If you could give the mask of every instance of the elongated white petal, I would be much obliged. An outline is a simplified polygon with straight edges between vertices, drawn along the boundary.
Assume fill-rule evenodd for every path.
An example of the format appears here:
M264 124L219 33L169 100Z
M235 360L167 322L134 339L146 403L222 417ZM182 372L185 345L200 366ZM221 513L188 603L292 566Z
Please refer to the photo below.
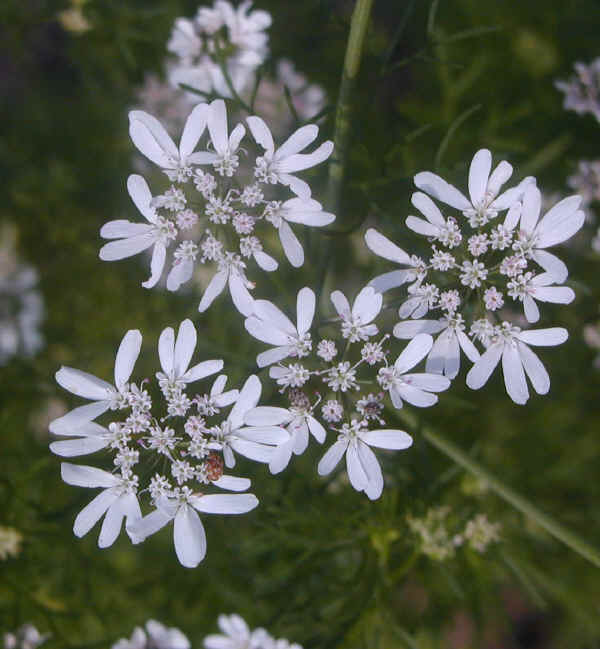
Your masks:
M245 478L227 475L222 475L219 479L212 482L212 484L222 489L229 491L234 491L238 492L245 491L251 486L251 482L249 479Z
M415 185L424 192L445 203L459 210L465 210L470 209L471 205L468 199L457 189L435 174L428 172L421 172L416 175L414 179Z
M216 394L213 398L215 403L219 408L223 408L228 406L234 403L237 399L239 395L239 391L236 389L223 392L220 394Z
M411 339L420 333L435 334L443 330L447 325L446 321L442 319L438 320L407 320L396 324L393 330L394 336L401 339Z
M426 365L426 371L432 373L443 374L445 370L447 357L449 353L449 345L453 334L450 330L446 329L435 341L428 355Z
M411 446L413 442L412 437L405 432L400 430L390 429L377 429L375 430L367 431L360 434L360 438L368 445L391 450L403 450Z
M275 324L271 321L265 320L255 316L251 316L245 320L245 328L252 336L264 343L279 346L288 346L291 341L290 334L283 331Z
M51 432L58 434L71 434L71 432L60 432L63 430L70 431L81 425L85 424L99 416L109 409L111 401L106 400L102 400L78 407L72 410L65 415L53 421L51 425Z
M273 153L275 147L272 135L266 123L258 116L249 116L246 121L255 140L261 147L271 154Z
M515 403L522 404L527 402L529 395L521 358L515 345L505 344L502 356L502 364L505 386L508 394Z
M360 318L361 324L367 324L377 317L381 310L383 301L382 295L374 290L373 287L367 286L360 291L355 300L352 309L352 315L356 318Z
M147 288L153 288L159 281L163 273L166 257L166 249L165 245L158 241L156 241L153 250L151 261L151 275L148 280L142 282L142 287ZM166 283L169 284L169 279Z
M156 533L171 521L175 517L176 508L170 509L160 507L140 519L128 521L126 525L127 532L134 544L142 542L148 537Z
M116 486L120 484L120 480L114 475L101 469L84 465L76 465L64 462L61 465L61 477L64 482L71 485L89 488L108 488Z
M174 367L174 357L175 336L173 328L167 326L161 333L158 344L158 350L161 367L164 373L169 377L173 373Z
M501 161L492 172L487 182L487 192L489 195L496 196L502 186L506 183L513 173L513 167L506 161ZM497 210L501 208L493 208Z
M245 316L249 316L253 313L254 307L254 300L241 276L235 272L230 272L228 284L233 303L240 313Z
M201 362L189 369L181 378L186 383L191 383L216 373L222 369L224 364L222 359L214 359Z
M536 300L552 303L565 304L570 304L575 298L575 293L571 288L564 286L543 286L535 289L534 296Z
M544 329L521 331L517 336L517 338L528 345L539 346L555 346L564 343L568 337L568 333L566 329L562 328L549 328Z
M245 382L241 390L237 400L230 413L228 419L231 424L233 430L240 428L243 424L245 415L247 411L255 407L259 401L262 388L260 381L256 375L251 375Z
M71 413L68 414L53 421L49 424L49 431L56 435L68 436L75 435L85 437L93 437L102 438L109 430L93 421L70 417Z
M544 250L534 250L532 253L533 259L546 271L553 276L555 282L560 283L564 282L568 276L568 270L566 265L557 257L555 255Z
M432 347L433 343L432 337L428 334L419 334L411 340L395 362L395 368L399 373L403 373L415 366L428 354Z
M49 446L50 450L55 454L64 457L73 457L90 454L108 446L110 440L99 437L82 437L82 438L59 441L52 442Z
M215 151L221 155L226 155L228 148L228 130L226 106L224 100L218 99L211 102L207 123L211 138Z
M266 426L255 426L243 427L236 430L236 435L241 438L261 444L273 445L277 445L282 443L288 439L289 434L285 429L278 426Z
M537 240L536 246L541 249L556 245L565 241L571 237L581 229L585 221L585 215L583 211L578 211L572 216L558 224L555 227L542 230L540 225L541 232Z
M569 197L565 198L560 201L549 210L540 221L539 228L539 232L546 232L552 230L566 220L572 218L579 208L582 200L581 196L574 195Z
M434 392L446 391L450 386L451 383L449 379L439 374L423 373L404 374L404 380L414 387L424 390Z
M395 408L399 410L404 404L400 395L396 387L397 386L392 385L390 389L390 399L392 400L392 404Z
M389 290L400 286L414 278L414 272L411 270L395 270L378 276L369 282L369 286L371 286L378 292L383 293Z
M466 380L468 387L475 390L483 387L498 364L502 355L503 344L492 344L481 356L477 362L473 366L467 375Z
M293 173L307 169L317 165L329 158L333 151L334 146L332 141L326 141L319 146L316 150L308 154L297 154L289 156L278 163L278 168L284 173Z
M547 371L538 357L528 346L521 342L518 342L518 351L525 371L530 380L535 391L539 394L547 394L550 388L550 378Z
M411 202L426 218L429 223L441 227L445 225L445 221L441 212L432 200L425 194L421 192L414 192L411 197Z
M114 240L106 244L100 249L99 254L100 259L104 261L115 261L133 256L149 248L154 245L156 241L156 237L153 230L144 234L138 235L124 239Z
M236 151L239 145L245 134L245 127L241 124L237 124L234 128L229 137L229 143L228 141L229 150L232 152Z
M360 460L357 447L358 443L357 441L349 443L346 454L346 462L348 477L351 484L355 490L362 491L367 487L369 480Z
M321 444L325 441L326 435L326 431L319 421L312 416L310 414L307 418L307 422L308 428L310 432L317 441Z
M100 236L106 239L113 239L128 238L146 234L152 229L152 226L144 223L133 223L127 220L113 220L103 225L100 231Z
M297 329L299 334L303 335L310 330L314 316L316 303L315 293L309 287L304 287L298 292L297 299Z
M468 180L469 195L471 199L471 203L475 206L482 203L485 196L492 163L492 157L490 151L486 149L481 149L474 156L470 166Z
M520 219L522 207L522 205L519 201L511 205L506 215L504 223L504 227L509 230L513 230L517 225Z
M269 463L272 458L275 447L261 444L256 442L239 438L231 440L231 446L235 452L247 458L257 462L265 463Z
M508 209L521 200L525 190L530 185L535 185L537 180L533 177L525 177L518 185L507 190L502 193L494 200L490 206L491 209L500 211Z
M131 111L130 118L129 134L135 146L141 153L158 166L164 169L169 169L174 168L179 157L179 153L173 142L164 129L156 119L149 115L140 111Z
M330 298L337 312L340 317L345 319L350 318L351 314L351 310L349 302L344 294L341 291L337 290L330 293Z
M204 513L219 514L241 514L246 513L254 509L260 503L254 494L215 494L213 495L206 495L193 499L193 506L199 511Z
M293 336L297 333L297 329L288 317L275 305L273 303L266 300L255 300L254 305L254 315L266 322L270 323L278 329L292 336ZM275 344L284 344L282 343L272 343Z
M322 476L328 474L336 467L346 451L348 443L344 441L336 441L326 452L321 459L318 465L318 474Z
M278 262L272 257L263 251L256 251L253 255L256 262L260 268L268 272L274 272L278 267Z
M291 346L286 345L272 348L258 354L256 359L257 365L260 368L266 367L287 358L291 354L293 350Z
M140 213L146 218L149 223L156 223L156 214L155 209L151 206L152 196L149 186L145 179L141 175L133 174L128 177L127 184L128 193Z
M278 230L281 243L285 254L290 263L295 267L299 267L303 265L304 261L304 252L302 246L289 225L284 219L282 221Z
M119 505L119 501L122 496L114 501L108 509L103 522L98 540L98 546L101 548L105 548L111 546L117 539L121 530L124 517L124 511Z
M118 349L115 361L114 377L115 379L115 386L119 389L128 382L140 352L142 341L142 336L140 330L129 330L123 338Z
M523 230L527 233L533 232L538 221L541 208L541 193L537 187L532 184L525 192L523 198L520 223L521 230Z
M429 237L434 237L438 235L440 231L438 227L421 218L413 216L408 216L405 221L407 227L411 230L418 234Z
M478 361L480 357L480 353L472 342L465 333L461 331L457 331L457 337L461 348L470 361L474 363Z
M526 295L523 299L524 314L526 318L529 323L533 323L537 322L540 318L540 314L539 309L534 299L530 295Z
M204 559L206 552L206 538L204 528L199 516L193 508L185 504L180 506L174 520L174 542L176 554L179 561L183 567L194 568Z
M201 103L195 107L187 118L181 138L179 148L179 152L182 163L185 163L188 156L193 153L206 127L207 123L209 108L207 104Z
M317 138L319 130L317 126L313 124L302 127L296 130L277 150L274 157L276 160L280 161L292 155L297 154L308 146Z
M409 255L386 237L373 228L369 228L365 234L365 241L368 248L375 254L390 261L406 265L411 265L411 263Z
M291 174L279 173L279 181L284 185L289 187L292 192L302 199L308 199L311 195L311 190L309 185L303 180Z
M364 490L370 500L375 500L379 498L382 492L384 483L382 471L378 461L372 450L365 444L359 441L357 445L358 456L362 467L367 477L368 481Z
M88 533L91 529L105 513L108 509L119 497L116 491L109 489L105 489L96 496L77 516L74 523L73 532L77 537L81 537Z
M266 406L260 406L250 410L245 414L244 419L245 424L251 426L278 426L290 421L291 415L287 409L278 407Z
M212 164L218 161L220 157L216 154L211 152L197 152L192 154L187 157L187 164L205 165Z
M276 475L285 469L289 463L292 455L295 439L291 435L287 440L274 449L269 465L269 470L271 474Z
M206 311L212 303L222 292L227 284L228 274L226 270L216 272L206 288L199 305L198 310L202 312Z
M67 366L62 366L60 370L56 372L55 377L61 387L78 396L92 400L104 400L112 398L114 394L114 388L109 383L90 374Z
M180 324L175 344L174 355L174 372L176 377L182 377L187 370L196 346L197 340L197 335L195 327L190 319L186 319Z
M181 285L187 282L192 277L194 269L194 262L190 259L178 259L173 265L167 277L167 290L172 291L177 291Z
M394 386L402 398L402 399L417 407L429 407L437 403L438 397L431 393L420 389L420 388L404 384Z

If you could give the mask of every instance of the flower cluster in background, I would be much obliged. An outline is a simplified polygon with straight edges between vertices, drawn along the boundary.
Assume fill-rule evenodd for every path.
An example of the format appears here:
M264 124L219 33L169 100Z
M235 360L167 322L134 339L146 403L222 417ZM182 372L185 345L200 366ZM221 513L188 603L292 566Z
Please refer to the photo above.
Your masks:
M415 175L415 183L421 191L412 195L412 203L422 216L408 216L406 226L426 238L431 247L429 259L410 255L376 230L370 228L365 235L366 245L377 255L401 266L372 280L371 285L382 292L408 284L407 295L398 310L401 321L394 327L394 336L409 340L422 333L438 335L427 359L426 371L454 378L459 373L461 352L474 364L467 376L467 385L473 389L481 389L501 360L506 390L514 402L524 404L529 398L526 374L537 394L548 393L550 382L546 370L529 346L554 346L567 340L567 331L561 328L524 330L516 324L515 307L521 306L527 323L536 323L540 318L538 302L569 304L575 296L571 288L563 285L568 275L566 264L547 250L567 240L581 228L585 220L579 196L567 197L541 216L541 195L533 178L527 178L516 186L501 192L501 186L512 176L512 165L502 160L492 172L492 153L484 149L475 154L468 173L469 198L436 174L425 172ZM457 211L459 216L445 216L431 197ZM482 345L485 352L480 352L475 343Z
M45 344L40 330L44 315L44 300L38 288L38 274L35 268L20 261L16 248L16 230L4 225L0 233L2 241L0 248L0 365L6 364L12 357L22 355L28 357L34 356Z
M125 638L119 640L112 645L111 649L190 649L191 643L183 633L177 628L168 628L155 620L150 619L146 623L144 628L136 627L129 639Z
M19 531L12 527L4 526L0 526L0 560L5 560L9 558L14 558L20 555L23 538Z
M149 289L158 283L165 267L168 247L176 245L166 283L168 290L176 291L192 277L196 263L214 262L216 270L203 295L198 309L204 312L228 284L235 307L246 316L252 312L252 298L248 290L255 286L246 276L246 268L251 259L264 271L271 272L278 268L278 262L264 250L261 231L276 229L287 259L296 268L304 264L304 250L289 223L321 227L333 222L335 216L322 210L320 203L312 199L310 186L295 174L323 162L331 155L333 144L327 141L309 153L302 152L318 137L318 126L312 125L302 126L277 148L266 122L256 116L247 117L247 125L260 149L249 169L242 161L245 151L241 145L247 129L239 123L229 132L226 107L223 99L195 107L188 118L178 148L157 119L142 111L131 111L130 116L130 134L135 145L150 160L162 169L172 184L160 194L153 196L143 176L133 175L128 178L128 190L134 203L147 222L136 223L125 220L111 221L102 227L101 236L110 240L100 251L101 260L110 261L128 257L152 248L151 277L142 285ZM286 199L275 191L277 185L288 187L294 194ZM211 141L204 150L196 150L206 129Z
M218 623L221 633L206 636L203 643L204 649L303 649L298 643L291 643L286 639L276 639L266 630L262 628L251 630L243 618L236 614L228 615L219 615Z
M25 624L13 632L5 632L3 636L3 643L4 649L35 649L45 643L51 634L41 634L33 624Z
M597 58L588 65L577 61L574 66L576 75L571 77L568 81L555 81L555 87L564 93L564 109L574 111L580 115L589 113L595 116L598 121L600 121L600 58Z

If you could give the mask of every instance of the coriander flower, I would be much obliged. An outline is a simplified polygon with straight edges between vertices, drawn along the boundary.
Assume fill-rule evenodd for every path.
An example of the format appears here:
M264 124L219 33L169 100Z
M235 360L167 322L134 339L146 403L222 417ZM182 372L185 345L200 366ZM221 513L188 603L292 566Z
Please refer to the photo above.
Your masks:
M84 421L74 422L63 417L51 422L49 429L54 435L65 436L72 436L73 439L64 440L52 442L49 446L50 450L57 455L64 457L74 457L93 453L108 446L111 442L112 436L108 429L92 421Z
M212 303L223 291L227 285L229 289L233 303L239 312L246 316L250 316L253 310L254 301L248 289L254 288L254 284L247 279L245 272L246 265L239 256L232 253L227 253L218 259L218 269L205 289L198 308L200 312L206 311Z
M138 330L131 330L126 333L121 342L116 355L114 374L115 384L114 386L105 381L85 372L69 367L63 366L56 374L56 380L63 388L76 395L92 401L92 403L76 408L59 419L55 423L58 427L65 426L73 426L79 422L91 421L109 409L115 409L123 407L126 402L128 387L128 382L140 352L142 337Z
M218 626L223 634L212 634L205 637L204 644L205 649L270 649L273 639L264 629L260 628L254 630L250 630L246 622L238 614L233 614L229 616L225 615L219 615L218 620Z
M528 346L555 346L567 341L568 333L564 328L553 328L523 331L507 322L503 322L501 326L495 328L486 350L472 367L467 376L467 385L472 389L480 389L487 381L501 359L506 391L515 403L522 404L527 402L529 395L526 379L526 374L537 394L546 394L550 387L550 380L547 371L535 353Z
M398 357L393 366L380 369L377 379L384 390L388 390L394 407L399 409L403 407L403 400L417 407L428 407L437 403L438 397L432 393L443 391L449 388L450 382L447 378L433 373L405 373L416 365L432 350L433 340L429 334L419 333L411 340L403 351Z
M458 189L448 183L440 177L430 172L422 172L417 174L414 179L417 187L426 193L460 211L467 217L472 227L478 227L484 225L490 220L496 217L499 212L509 208L520 199L526 187L535 181L530 176L516 186L499 194L501 187L511 177L513 169L507 161L501 161L491 173L492 159L490 151L486 149L481 149L475 155L470 165L468 185L470 199L466 198ZM429 208L427 213L431 215L435 212Z
M246 121L255 140L265 150L263 156L256 159L255 176L261 181L273 184L280 183L287 186L298 196L303 199L310 199L311 191L307 183L294 175L296 172L310 168L326 160L332 154L334 144L330 141L323 142L316 150L309 154L300 153L317 138L319 130L318 126L312 124L301 127L290 136L280 147L276 149L272 134L265 122L258 116L249 116Z
M130 639L122 639L113 644L111 649L190 649L191 645L189 641L183 633L178 628L168 628L153 619L146 621L145 630L139 627L135 628Z
M508 282L508 295L514 299L517 299L523 302L524 313L526 318L529 323L539 322L540 314L536 301L561 304L569 304L574 300L575 294L571 288L564 286L552 286L556 280L553 275L547 272L534 276L532 272L528 272L517 276Z
M383 477L380 466L370 446L393 450L404 450L412 445L412 438L406 432L398 430L367 430L365 421L352 420L351 424L344 424L340 430L337 441L331 446L319 462L318 473L322 476L331 473L345 453L348 476L353 488L359 491L364 491L371 500L379 498L383 489Z
M382 295L369 285L361 290L355 299L352 308L343 293L339 290L332 292L330 298L342 322L342 337L352 342L365 341L378 334L378 327L371 322L380 314L383 301Z
M283 312L271 302L264 300L255 300L253 307L253 314L245 320L245 328L252 336L261 341L276 347L261 353L257 357L257 363L259 367L265 367L289 357L301 358L308 355L312 349L312 343L309 331L314 317L316 300L314 292L306 286L297 293L297 326L295 326Z
M77 515L73 529L76 536L81 537L88 533L101 517L105 515L98 541L99 548L106 548L113 544L120 532L124 518L129 522L141 518L141 512L136 495L137 489L137 476L130 477L126 475L119 476L100 469L88 466L80 466L67 463L61 463L61 475L64 482L71 485L92 488L102 487L104 489Z
M209 107L207 123L215 153L208 152L202 153L199 161L200 165L210 163L221 176L232 177L239 166L239 157L237 153L239 145L246 132L243 124L237 124L231 133L228 132L227 113L225 103L221 98L212 102Z

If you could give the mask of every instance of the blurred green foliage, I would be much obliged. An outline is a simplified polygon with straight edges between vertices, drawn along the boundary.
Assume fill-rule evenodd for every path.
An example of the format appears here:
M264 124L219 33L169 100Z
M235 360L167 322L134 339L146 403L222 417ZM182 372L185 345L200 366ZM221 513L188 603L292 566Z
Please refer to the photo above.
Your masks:
M600 643L600 582L597 568L559 544L427 445L416 429L412 452L384 457L387 487L381 500L373 504L338 480L320 480L314 468L322 450L313 448L275 479L256 465L241 463L240 474L251 476L262 506L246 517L207 520L208 556L197 570L185 570L175 560L169 531L133 548L125 537L108 550L98 551L94 532L81 541L71 534L72 520L91 495L61 483L58 459L50 455L44 414L51 399L75 405L53 382L54 371L63 363L109 378L116 347L125 329L140 328L145 340L138 376L150 376L156 369L155 345L161 329L191 316L200 328L199 354L218 351L235 382L252 371L256 347L244 333L241 319L223 299L200 319L196 311L199 295L146 291L139 286L147 271L135 260L106 265L98 259L99 229L106 220L132 213L124 182L132 169L133 149L127 135L127 113L147 71L161 72L172 20L195 11L196 3L180 0L88 0L82 11L91 28L83 34L69 33L56 18L69 4L58 0L4 0L0 8L1 172L4 190L0 219L17 227L20 255L38 268L46 306L45 349L32 360L16 359L2 369L0 400L0 524L16 527L25 538L20 556L0 562L0 631L31 621L54 634L47 647L105 648L151 616L182 629L197 647L220 613L237 611L252 624L302 643L306 649L352 648L545 647L595 647ZM465 0L376 0L354 104L354 123L343 205L335 226L348 234L331 234L329 286L358 287L381 270L361 243L365 223L374 224L406 248L417 250L420 244L404 227L415 172L430 168L463 185L473 152L484 146L514 164L519 178L534 173L545 192L567 193L565 180L580 158L599 157L600 125L592 118L564 112L553 81L570 75L573 62L591 60L599 53L600 5L596 0L525 0L521 2ZM600 289L588 225L571 247L562 251L579 298L570 308L546 308L549 322L569 328L570 342L543 355L552 377L552 392L520 408L508 400L498 377L477 394L457 383L421 420L435 426L503 480L595 545L600 546L598 393L600 377L581 335L583 325L596 319ZM261 0L255 4L272 12L271 47L274 58L289 57L308 78L336 96L353 3L341 0ZM444 563L421 556L405 519L439 505L449 506L458 522L482 512L502 523L502 540L482 556L466 549ZM319 281L321 260L257 289L287 307L299 287ZM308 246L317 260L325 238L312 234ZM323 128L331 135L331 117Z

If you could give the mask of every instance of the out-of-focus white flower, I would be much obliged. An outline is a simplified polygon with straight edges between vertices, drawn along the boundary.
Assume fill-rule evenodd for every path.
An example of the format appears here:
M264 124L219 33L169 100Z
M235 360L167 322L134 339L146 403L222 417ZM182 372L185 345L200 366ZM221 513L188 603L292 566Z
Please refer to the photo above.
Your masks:
M4 649L35 649L45 643L51 635L51 633L41 634L33 624L25 624L14 632L10 632L4 633L3 637Z
M130 639L122 639L113 644L111 649L190 649L191 645L186 636L178 628L168 628L159 622L151 619L146 622L145 630L139 627L135 628Z
M579 114L592 113L600 122L600 58L597 58L587 65L580 62L575 63L574 67L577 75L570 78L567 82L559 80L555 82L555 87L565 94L563 106L565 110L572 110Z
M501 526L499 523L491 523L485 514L478 514L476 517L468 521L464 533L464 537L467 541L470 547L481 553L485 552L487 548L491 543L499 541L500 537L499 533Z
M5 560L10 557L17 557L20 552L23 538L21 534L13 527L0 526L0 560Z

